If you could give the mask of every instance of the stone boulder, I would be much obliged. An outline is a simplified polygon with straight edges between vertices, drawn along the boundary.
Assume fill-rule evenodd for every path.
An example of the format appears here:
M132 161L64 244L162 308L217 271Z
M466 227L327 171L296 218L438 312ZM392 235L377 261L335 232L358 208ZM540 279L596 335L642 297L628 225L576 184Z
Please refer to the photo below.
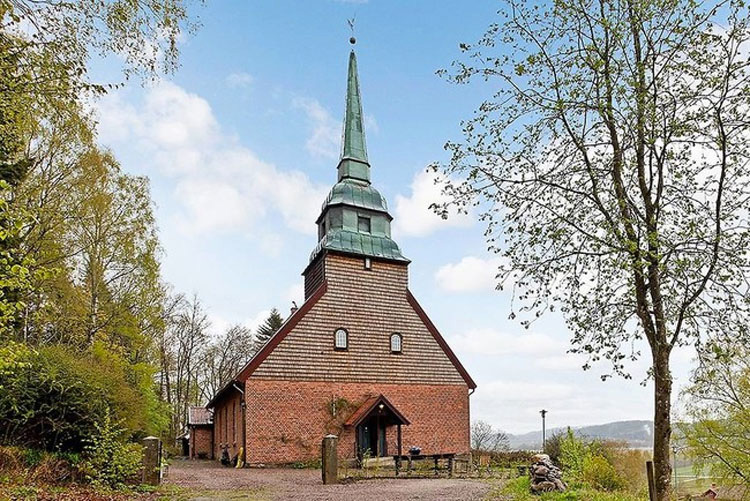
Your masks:
M555 491L562 492L566 490L566 486L562 479L562 471L556 466L552 462L549 456L545 454L538 454L532 457L532 462L529 471L531 482L530 489L532 493L538 494Z

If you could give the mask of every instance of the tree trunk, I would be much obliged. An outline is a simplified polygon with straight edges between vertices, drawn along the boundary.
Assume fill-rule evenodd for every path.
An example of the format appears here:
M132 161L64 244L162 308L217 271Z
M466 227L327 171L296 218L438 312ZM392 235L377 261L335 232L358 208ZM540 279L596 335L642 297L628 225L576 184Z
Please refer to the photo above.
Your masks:
M654 412L654 440L653 455L656 490L656 501L669 501L671 493L671 480L672 470L670 462L671 416L672 377L670 369L670 348L661 346L654 355L654 395L655 399Z

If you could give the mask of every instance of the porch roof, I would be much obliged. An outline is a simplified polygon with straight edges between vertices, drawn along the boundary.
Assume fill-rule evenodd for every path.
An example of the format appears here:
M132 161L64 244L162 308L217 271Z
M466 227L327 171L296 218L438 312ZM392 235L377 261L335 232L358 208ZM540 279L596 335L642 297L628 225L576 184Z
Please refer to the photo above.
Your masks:
M408 419L400 413L384 395L381 394L376 396L372 396L363 402L360 406L344 423L345 426L357 426L374 412L380 415L385 415L389 414L393 419L395 424L409 425L410 423Z

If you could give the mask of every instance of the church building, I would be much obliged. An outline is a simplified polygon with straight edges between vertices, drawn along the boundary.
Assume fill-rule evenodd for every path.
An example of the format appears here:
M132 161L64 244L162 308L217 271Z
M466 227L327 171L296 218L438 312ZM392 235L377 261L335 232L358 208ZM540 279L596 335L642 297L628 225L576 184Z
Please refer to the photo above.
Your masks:
M218 459L226 448L230 456L243 455L248 465L301 462L319 458L321 439L328 434L338 435L340 458L405 454L414 446L426 454L470 452L469 396L477 386L408 288L409 262L391 236L391 217L384 197L371 185L371 168L367 153L356 56L352 49L349 57L346 105L341 158L337 166L338 180L332 187L317 218L318 240L303 274L305 300L248 363L206 406L213 411L213 457Z

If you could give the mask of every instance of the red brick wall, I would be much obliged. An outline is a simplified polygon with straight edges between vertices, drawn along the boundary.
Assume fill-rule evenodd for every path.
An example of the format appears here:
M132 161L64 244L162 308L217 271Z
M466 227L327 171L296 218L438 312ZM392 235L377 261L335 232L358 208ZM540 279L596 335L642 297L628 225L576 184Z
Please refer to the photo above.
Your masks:
M207 427L192 427L189 445L190 443L190 457L194 459L198 457L199 454L205 454L205 458L211 458L211 454L212 434L213 432L211 427L205 426Z
M221 457L224 446L228 446L229 457L232 458L239 453L239 449L242 445L242 436L243 426L241 405L242 399L239 391L234 391L217 403L214 409L213 419L214 423L213 431L214 435L214 458L218 460Z
M467 385L447 385L286 381L250 378L246 385L247 419L247 464L270 464L309 460L319 457L320 442L324 435L331 433L339 435L339 457L352 459L355 454L355 438L353 429L340 426L362 401L371 395L383 394L412 424L402 427L402 441L404 454L413 445L419 446L426 454L444 452L469 453L469 399ZM345 412L341 412L334 418L329 411L331 401L343 398L353 405ZM389 454L396 452L396 428L390 427L387 436Z

